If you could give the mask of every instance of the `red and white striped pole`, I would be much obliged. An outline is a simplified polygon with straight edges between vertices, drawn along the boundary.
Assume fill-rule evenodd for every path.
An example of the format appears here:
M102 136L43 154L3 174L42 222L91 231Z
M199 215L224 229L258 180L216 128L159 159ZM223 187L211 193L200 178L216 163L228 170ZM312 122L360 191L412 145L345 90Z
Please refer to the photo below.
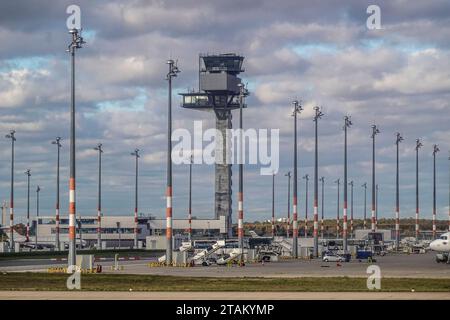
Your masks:
M396 247L397 251L399 249L400 241L400 228L399 197L399 145L402 140L403 142L403 138L400 133L397 132L396 135L396 214L395 212L396 220L395 226L396 234Z
M15 251L14 236L14 148L16 139L15 136L15 130L10 130L10 133L6 135L6 138L11 139L11 164L10 197L10 208L9 239L10 251L13 252Z
M351 238L355 237L354 236L354 219L353 202L353 192L354 182L352 181L351 180L349 184L351 187L351 193L350 197L351 201L351 205L350 224L350 230Z
M324 188L325 178L323 177L320 178L321 184L321 221L321 238L324 238Z
M101 142L93 149L97 151L98 151L98 195L97 216L97 249L101 249L101 236L102 232L101 225L101 185L102 177L101 179L102 165L102 155L103 151Z
M343 218L343 250L347 252L348 246L348 218L347 214L348 202L348 167L347 162L348 164L347 155L347 130L352 124L351 120L349 116L345 116L344 119L344 162L344 195Z
M173 244L172 239L173 235L172 222L172 158L171 160L172 144L171 138L172 132L172 78L178 76L176 75L180 72L174 60L170 59L167 62L169 67L169 71L166 77L168 81L168 116L167 149L167 178L166 201L166 265L172 265L172 258Z
M238 238L240 253L240 259L239 263L242 267L244 264L243 250L244 248L244 226L243 217L244 213L243 208L243 157L243 142L244 144L243 135L243 117L244 99L248 94L247 90L243 84L239 84L239 110L240 114L239 123L240 132L239 139L239 179L238 202ZM273 201L275 200L272 200L272 210L274 212ZM272 235L275 233L272 227ZM272 211L272 216L275 214ZM273 180L274 182L274 175ZM274 192L273 195L274 198Z
M69 242L68 265L68 271L75 271L71 268L76 265L76 189L75 175L76 177L75 166L76 156L75 139L76 141L75 131L76 127L75 122L76 121L75 116L75 50L81 48L83 43L85 43L78 30L74 28L68 31L72 36L72 41L69 46L69 52L71 55L71 88L70 127L70 167L69 190Z
M28 169L25 173L27 176L27 215L26 234L26 242L29 242L30 240L30 198L30 175L31 177L30 169Z
M291 173L290 171L284 175L288 177L288 196L287 203L288 201L287 216L286 234L287 239L288 238L290 237L290 226L291 222L290 217L290 190L291 182L290 184L291 177Z
M314 257L318 257L319 253L318 244L319 244L318 237L318 185L319 181L318 170L318 122L320 118L324 115L321 111L319 106L314 107L315 113L314 119L315 125L315 146L314 169L314 200L313 207L314 205L313 213L314 217L313 218L313 239L314 243L313 254Z
M416 204L415 225L415 229L416 241L418 240L420 232L419 219L419 210L420 212L419 205L419 150L423 145L420 140L421 139L416 139L416 149L415 147L416 153Z
M272 176L272 208L271 227L271 232L273 238L275 235L275 173L273 173Z
M135 197L134 216L134 248L138 248L138 160L140 157L139 153L140 149L134 149L136 150L130 154L135 157Z
M340 234L340 196L340 180L339 178L334 182L337 183L337 209L336 214L337 212L336 219L336 238L339 238Z
M57 156L56 189L56 207L55 228L55 246L57 251L61 250L60 249L60 188L60 151L61 145L60 141L61 139L60 137L56 137L56 139L51 143L57 146Z
M433 231L433 239L437 238L436 237L436 155L440 150L436 144L434 145L433 146L433 204L432 221L433 227L432 225Z
M189 225L188 232L188 237L189 241L191 241L192 235L192 173L193 155L191 151L189 170L189 195L188 214L188 221Z
M292 254L293 258L298 258L298 200L297 195L298 197L297 186L298 181L297 166L297 115L302 111L302 107L298 100L293 101L294 109L293 113L294 121L294 170L293 193L293 243Z
M372 142L372 200L371 221L371 231L375 233L376 227L375 206L375 190L376 186L375 177L375 138L376 134L380 132L376 125L372 125L372 136L371 134Z
M306 180L305 181L306 188L305 189L305 218L304 233L304 237L307 238L308 236L308 195L309 179L309 175L307 174L302 178Z

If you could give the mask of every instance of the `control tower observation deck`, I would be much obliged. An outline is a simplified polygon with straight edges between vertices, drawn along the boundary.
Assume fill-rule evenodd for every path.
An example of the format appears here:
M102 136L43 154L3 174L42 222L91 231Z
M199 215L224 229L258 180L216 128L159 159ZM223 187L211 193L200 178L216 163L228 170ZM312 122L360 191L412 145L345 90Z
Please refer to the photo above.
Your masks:
M202 110L214 110L216 117L216 129L222 133L223 141L216 140L216 151L221 152L223 163L216 162L215 167L215 217L217 220L221 216L226 216L227 237L232 237L232 166L224 160L229 159L231 147L230 142L226 138L226 130L232 128L232 115L231 111L239 108L239 96L241 79L237 75L243 71L242 64L245 57L230 53L226 54L208 55L199 55L199 92L180 93L183 98L182 107L191 109Z

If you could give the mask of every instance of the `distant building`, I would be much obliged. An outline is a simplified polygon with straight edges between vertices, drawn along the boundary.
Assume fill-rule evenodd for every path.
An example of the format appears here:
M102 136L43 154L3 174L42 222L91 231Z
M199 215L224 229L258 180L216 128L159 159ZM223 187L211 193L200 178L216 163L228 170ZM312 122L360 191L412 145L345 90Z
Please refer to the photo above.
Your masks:
M119 238L121 247L129 247L133 246L134 240L134 217L130 215L128 216L103 216L101 221L102 235L102 241L106 242L106 247L117 247L119 244ZM220 216L219 219L192 219L192 231L193 237L215 236L220 237L227 233L226 220L226 216ZM149 216L138 217L138 240L145 244L146 236L160 236L165 235L166 229L166 219ZM94 246L97 241L97 216L82 216L80 220L77 216L77 224L76 237L79 241L79 227L81 222L81 239L85 242L87 246ZM38 219L37 229L39 242L55 244L56 224L55 216L43 216ZM173 219L173 235L186 235L189 227L189 223L187 219ZM68 243L68 218L63 216L60 220L60 241L63 243Z

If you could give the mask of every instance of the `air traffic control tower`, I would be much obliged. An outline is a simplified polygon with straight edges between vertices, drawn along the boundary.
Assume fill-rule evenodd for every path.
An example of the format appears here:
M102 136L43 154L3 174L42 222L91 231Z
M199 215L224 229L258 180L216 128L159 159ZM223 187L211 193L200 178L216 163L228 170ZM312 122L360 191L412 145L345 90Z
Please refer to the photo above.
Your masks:
M231 53L226 54L208 55L199 55L199 92L182 93L183 98L182 107L191 109L202 110L213 110L216 116L216 129L222 133L223 141L221 142L216 140L216 152L221 152L224 162L229 154L230 147L229 143L226 139L226 130L232 128L232 115L231 111L239 108L239 96L241 79L237 75L245 70L241 69L244 57ZM217 220L221 216L226 216L227 237L232 237L232 169L231 164L215 162L215 217Z

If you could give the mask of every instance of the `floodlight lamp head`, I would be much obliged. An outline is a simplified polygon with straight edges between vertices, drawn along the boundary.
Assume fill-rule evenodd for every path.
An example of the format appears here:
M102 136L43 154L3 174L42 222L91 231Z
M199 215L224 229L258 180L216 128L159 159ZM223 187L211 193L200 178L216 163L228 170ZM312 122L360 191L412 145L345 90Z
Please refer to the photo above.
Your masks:
M402 141L404 140L400 133L398 131L396 134L396 144L398 144Z
M30 171L32 170L28 169L26 169L28 170L24 172L28 177L31 176L31 172Z
M373 128L372 133L372 138L374 138L376 134L380 133L380 132L377 126L376 125L372 125L372 130Z
M345 128L346 126L347 128L351 126L352 124L351 117L347 115L344 117L345 124Z
M424 146L423 145L420 140L421 139L416 139L416 149L417 151L420 147Z
M291 103L294 105L293 116L294 116L298 113L300 113L303 109L303 107L301 105L301 101L297 100L295 100Z
M317 121L319 119L324 115L319 106L315 106L314 109L316 111L313 121Z
M38 184L36 191L38 194L40 191L41 190L39 185Z
M433 155L434 155L441 150L439 149L438 145L434 144L436 145L433 145Z

